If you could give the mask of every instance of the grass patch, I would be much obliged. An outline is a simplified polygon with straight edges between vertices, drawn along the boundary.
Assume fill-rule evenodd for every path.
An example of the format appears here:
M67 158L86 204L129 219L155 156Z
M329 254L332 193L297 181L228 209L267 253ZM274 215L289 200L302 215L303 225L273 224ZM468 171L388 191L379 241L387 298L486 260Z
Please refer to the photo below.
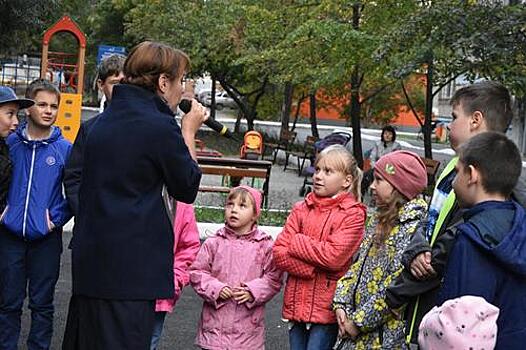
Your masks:
M196 136L196 138L204 142L206 146L206 148L216 150L222 153L226 157L240 157L240 150L243 143L243 139L245 132L234 133L234 134L238 141L231 139L219 136L216 132L207 131L203 130L199 130ZM269 135L262 133L263 138L264 142L277 143L278 139ZM303 151L303 143L300 144L296 143L292 145L291 150L296 151ZM269 156L270 152L267 152L267 156Z
M274 210L270 211L266 209L262 209L258 224L262 226L283 226L289 213L288 211L284 210L283 211L279 210L278 211ZM224 223L224 210L219 208L201 207L195 207L196 218L198 222L219 223Z
M201 130L197 133L196 138L204 142L207 148L211 149L216 150L222 153L227 157L239 157L240 150L242 143L244 133L236 133L235 136L239 141L234 140L226 138L221 136L215 132Z

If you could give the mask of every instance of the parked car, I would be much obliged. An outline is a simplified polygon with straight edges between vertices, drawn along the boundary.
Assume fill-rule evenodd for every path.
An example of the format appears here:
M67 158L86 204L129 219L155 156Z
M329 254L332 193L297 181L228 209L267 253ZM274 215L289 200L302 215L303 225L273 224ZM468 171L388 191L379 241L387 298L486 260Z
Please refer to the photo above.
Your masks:
M196 96L195 96L198 101L203 104L205 103L207 98L210 98L211 94L211 89L200 89L196 94Z
M215 97L216 107L217 110L221 110L226 107L232 108L233 109L237 109L238 107L235 101L230 97L226 91L219 91L221 92L217 92ZM206 106L210 106L211 104L211 97L210 95L206 97L205 96L204 105Z

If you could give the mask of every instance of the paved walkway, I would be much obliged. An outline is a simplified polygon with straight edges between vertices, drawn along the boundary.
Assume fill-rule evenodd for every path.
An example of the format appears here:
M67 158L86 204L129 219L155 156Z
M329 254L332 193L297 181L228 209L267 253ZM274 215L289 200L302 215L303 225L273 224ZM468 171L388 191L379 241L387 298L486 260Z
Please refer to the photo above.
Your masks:
M175 312L166 318L163 336L158 350L176 350L198 349L193 345L201 309L202 302L193 291L191 287L187 287L175 308ZM64 232L64 251L62 256L61 271L55 294L55 320L54 333L51 349L60 349L63 337L69 300L71 293L71 252L66 248L71 238L71 232ZM286 326L280 319L281 311L282 296L281 294L267 304L266 322L267 326L267 349L277 350L288 349L288 342ZM25 343L30 325L29 312L26 305L22 319L22 331L18 349L26 349Z

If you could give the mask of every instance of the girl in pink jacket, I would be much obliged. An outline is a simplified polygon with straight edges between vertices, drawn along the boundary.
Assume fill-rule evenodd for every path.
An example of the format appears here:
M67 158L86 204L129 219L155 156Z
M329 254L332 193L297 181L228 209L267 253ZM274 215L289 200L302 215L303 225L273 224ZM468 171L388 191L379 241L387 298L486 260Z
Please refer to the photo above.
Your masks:
M164 322L167 312L172 312L176 302L180 297L183 287L189 283L189 274L188 269L195 259L200 247L199 235L193 205L180 202L177 202L175 210L176 210L174 222L174 261L173 265L175 293L173 299L156 300L156 319L151 344L151 350L156 349L162 333Z
M272 259L272 248L273 242L270 236L258 229L256 222L260 213L261 201L261 192L248 186L240 186L231 190L226 200L225 213L225 227L219 230L214 237L208 238L202 246L194 263L190 268L190 281L196 293L204 299L203 307L195 343L203 349L214 350L228 350L264 349L264 305L281 289L282 273L276 268Z

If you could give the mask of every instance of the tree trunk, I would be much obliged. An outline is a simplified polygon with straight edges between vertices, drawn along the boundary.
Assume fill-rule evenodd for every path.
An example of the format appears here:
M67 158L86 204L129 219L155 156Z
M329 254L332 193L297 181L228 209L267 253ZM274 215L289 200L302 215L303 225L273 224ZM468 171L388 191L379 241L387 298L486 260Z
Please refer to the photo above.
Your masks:
M243 113L241 109L239 109L237 114L236 121L234 127L234 131L235 133L239 133L240 132L240 128L241 120L243 116Z
M360 119L361 109L359 89L359 73L356 67L352 74L351 79L351 89L350 106L350 110L349 108L351 122L353 143L353 153L359 167L363 169L363 159L361 139L361 132Z
M257 102L253 102L255 103L253 105L249 105L249 113L246 114L245 117L247 124L247 130L253 130L254 128L254 121L256 118L257 111L256 108Z
M360 95L360 89L361 81L358 65L356 65L353 70L351 77L351 86L350 107L349 111L350 115L352 129L353 153L359 167L363 170L363 157L361 139L361 135L360 116L361 112ZM358 31L360 26L361 8L362 4L360 2L356 2L351 6L353 7L352 24L353 28Z
M235 132L240 132L240 123L243 116L247 121L247 130L253 130L254 126L254 122L257 116L257 106L259 101L266 91L266 88L268 83L268 79L266 76L260 88L249 94L242 94L232 85L223 78L219 78L219 81L224 90L232 97L238 106L240 110L238 114L235 126ZM252 103L250 103L251 98L249 97L255 94L255 96Z
M215 76L213 73L211 76L211 83L212 81L211 88L211 97L210 114L210 118L211 118L215 119L216 115L216 98L215 100L216 92L216 81Z
M309 109L310 113L309 114L309 118L311 126L311 132L313 137L319 138L319 135L317 127L317 121L316 92L314 92L309 95Z
M431 137L432 127L431 129L432 115L433 94L432 90L433 86L433 60L432 55L428 61L426 77L426 93L425 112L425 116L423 128L424 144L425 158L432 159L432 148Z
M517 144L522 154L526 154L526 118L526 97L520 97L522 98L517 98L515 104L516 108L517 118L521 127L516 131L519 135L518 139L521 142Z
M292 82L286 82L284 89L284 96L281 111L281 132L289 130L289 126L292 103L293 92L294 88Z

